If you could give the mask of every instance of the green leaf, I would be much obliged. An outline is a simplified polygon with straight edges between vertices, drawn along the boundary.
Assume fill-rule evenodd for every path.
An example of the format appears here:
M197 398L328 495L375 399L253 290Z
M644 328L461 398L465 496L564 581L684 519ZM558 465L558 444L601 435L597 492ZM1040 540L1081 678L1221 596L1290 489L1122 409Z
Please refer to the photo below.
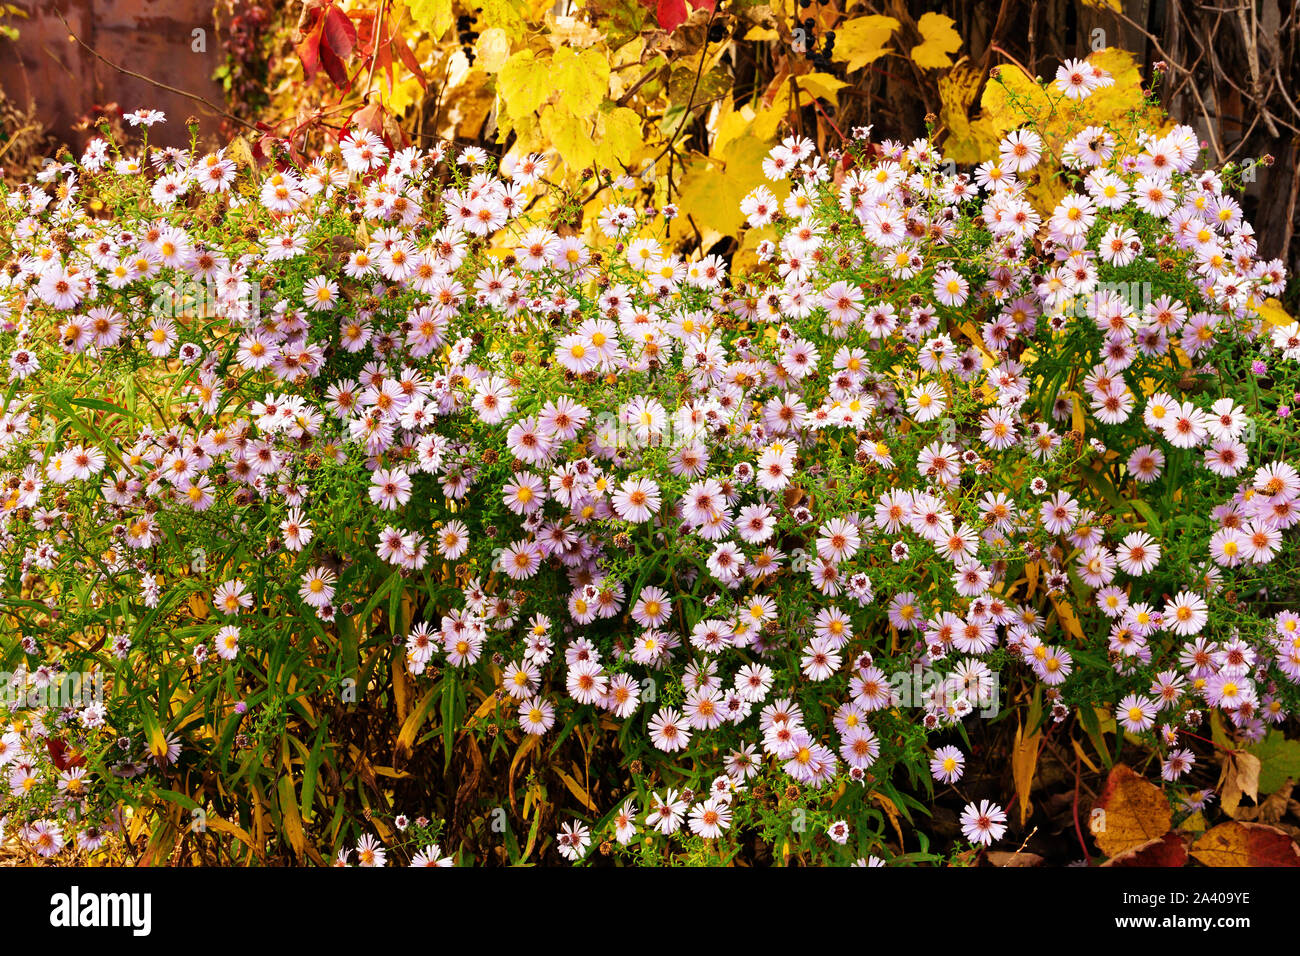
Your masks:
M1156 515L1155 511L1144 501L1135 498L1130 502L1135 511L1147 521L1149 531L1154 537L1159 538L1163 536L1161 523Z
M1273 729L1268 735L1265 740L1246 748L1246 752L1258 757L1261 762L1258 790L1262 794L1270 794L1282 788L1288 778L1300 782L1300 741L1288 740L1282 732Z
M1078 711L1080 722L1091 740L1098 755L1102 758L1103 762L1108 769L1114 764L1108 748L1105 743L1097 713L1091 705L1085 705L1080 707Z
M328 716L323 716L303 771L302 810L301 817L309 823L314 819L314 794L318 781L319 771L324 755L324 746L328 729Z
M441 715L442 723L441 732L444 746L445 766L449 768L453 749L454 733L456 729L456 702L458 683L455 674L444 677L443 682L441 706Z
M385 597L393 592L396 587L400 594L401 569L396 569L388 577L380 587L376 590L359 615L359 620L363 626L367 623L371 615Z
M79 397L71 399L71 404L75 405L118 414L130 418L136 417L130 411L112 403L99 399Z

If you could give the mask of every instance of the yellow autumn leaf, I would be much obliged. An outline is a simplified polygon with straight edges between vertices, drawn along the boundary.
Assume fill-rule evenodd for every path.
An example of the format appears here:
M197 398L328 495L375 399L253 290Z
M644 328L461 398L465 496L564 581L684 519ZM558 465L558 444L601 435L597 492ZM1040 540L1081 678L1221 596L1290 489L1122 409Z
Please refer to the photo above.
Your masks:
M1086 426L1086 415L1081 397L1077 392L1072 391L1067 393L1071 400L1071 421L1072 429L1082 435L1084 434Z
M1141 75L1133 55L1122 50L1110 49L1091 54L1087 61L1111 74L1113 84L1080 101L1070 101L1052 85L1042 85L1017 65L1005 64L994 68L982 94L980 124L995 137L1029 124L1033 126L1044 141L1043 160L1033 172L1034 184L1028 190L1029 198L1040 212L1050 212L1068 190L1058 158L1068 140L1086 125L1102 126L1112 130L1120 141L1131 141L1139 129L1157 133L1168 130L1170 123L1158 106L1146 102ZM983 158L993 159L997 152L994 144Z
M243 136L237 136L232 140L227 149L225 155L234 162L239 169L256 168L256 162L248 142Z
M1190 852L1197 861L1208 867L1300 867L1300 847L1288 832L1277 827L1251 822L1230 821L1215 826L1195 841Z
M942 14L931 12L923 15L917 23L917 28L923 39L922 43L912 48L910 52L911 59L920 67L928 69L942 68L951 66L953 61L949 55L961 48L961 38L955 29L955 20Z
M1087 117L1090 124L1106 126L1124 139L1131 139L1140 130L1158 134L1171 128L1172 123L1157 105L1147 103L1141 71L1135 55L1117 47L1091 53L1086 61L1109 73L1113 80L1112 85L1098 90L1085 99L1073 104L1072 111L1080 118ZM1065 134L1065 119L1060 121L1062 135ZM1081 124L1076 121L1072 125L1076 130Z
M489 73L496 73L502 69L510 57L510 40L505 30L499 27L492 27L482 32L476 43L476 65Z
M404 722L409 713L411 688L405 672L404 662L398 657L394 656L391 665L392 684L394 703L398 722Z
M900 814L896 804L888 797L878 791L873 790L871 794L872 798L886 813L902 846L903 834L900 822Z
M750 135L768 143L775 136L782 121L787 117L792 106L787 90L786 98L778 98L778 102L771 107L758 110L754 115Z
M768 181L762 170L762 164L772 145L770 140L742 132L729 141L723 149L715 149L709 157L700 156L687 168L676 200L682 212L673 222L673 231L676 236L694 235L691 219L705 234L706 246L710 237L737 236L746 221L739 208L741 199L758 185L766 185L781 199L789 190L788 182L774 183Z
M638 36L629 42L612 50L608 57L610 66L609 87L609 99L620 100L637 80L640 74L632 72L632 68L642 63L645 49L645 39Z
M165 732L161 726L154 721L150 721L147 727L147 732L149 747L149 753L156 759L160 760L167 755L169 748Z
M502 101L508 114L514 117L522 117L538 109L550 95L552 90L547 81L550 71L550 59L537 59L531 50L520 50L511 56L501 69L497 82L498 99Z
M812 73L796 77L796 84L815 98L824 99L837 106L837 92L848 84L829 74L823 73Z
M428 33L436 40L442 37L454 22L453 4L451 0L409 0L408 7L413 22Z
M739 272L755 269L760 263L758 252L759 245L765 240L771 240L775 242L778 237L775 227L770 226L759 228L747 228L742 235L739 246L733 257L733 266ZM770 327L764 331L771 331L775 336L775 330Z
M566 107L577 117L587 117L593 114L605 99L609 84L610 66L604 54L594 49L576 51L568 46L556 51L552 59L550 70L545 80L546 88L560 91L559 102Z
M548 105L542 109L540 116L540 128L544 137L559 154L566 172L575 176L594 162L596 154L596 146L591 134L592 122L578 117L562 106Z
M512 133L515 137L515 142L508 155L513 156L516 160L526 154L543 151L547 145L543 142L536 113L531 113L517 117L503 110L498 112L498 129L497 142L504 142L507 136ZM538 201L545 202L547 198L544 193Z
M836 31L836 44L832 57L834 61L847 63L846 72L853 72L889 53L894 52L887 44L891 36L899 27L899 21L891 17L878 15L853 18L840 25Z
M970 320L960 324L959 329L969 341L981 353L985 368L990 367L997 361L989 350L976 326Z
M754 135L753 124L756 115L753 108L747 105L738 110L734 109L732 96L728 94L721 103L713 141L713 151L720 153L734 140L741 135Z
M478 69L468 69L451 90L444 94L447 107L442 116L455 131L455 135L470 139L477 136L497 100L489 75Z
M381 88L381 101L384 106L398 116L403 115L410 106L421 101L424 93L424 89L419 80L412 75L397 81L390 89L386 81Z
M1262 765L1260 758L1243 750L1230 750L1219 755L1222 767L1217 789L1220 793L1220 807L1230 816L1236 816L1243 796L1249 796L1256 805L1259 801L1259 778Z
M220 832L230 834L251 849L256 849L253 837L244 829L235 824L214 815L207 815L204 821L205 825L210 829ZM133 819L147 823L148 816L141 814Z
M435 704L434 693L431 689L420 700L404 721L395 740L394 747L396 753L409 753L414 745L415 740L424 721Z
M1046 117L1051 108L1051 103L1044 89L1020 67L1012 64L1003 64L995 67L991 71L980 102L982 115L1000 136L1042 116Z
M1020 823L1022 828L1028 815L1030 806L1029 797L1037 765L1042 734L1038 732L1026 735L1023 727L1018 725L1012 754L1012 764L1013 776L1020 813Z
M599 117L600 134L597 149L597 159L601 166L612 168L628 164L635 149L641 144L643 140L640 115L636 111L623 107L617 107Z
M279 804L283 826L295 856L301 860L306 847L306 838L298 806L292 778L284 775L278 782Z
M1291 324L1296 320L1287 313L1278 299L1269 296L1264 302L1253 306L1256 313L1270 325L1283 327Z
M1085 640L1085 635L1074 611L1070 604L1053 596L1051 600L1062 628L1069 636L1079 641Z
M564 783L567 789L581 802L583 806L596 813L597 808L594 802L589 795L577 781L574 777L557 768L556 767L555 772Z

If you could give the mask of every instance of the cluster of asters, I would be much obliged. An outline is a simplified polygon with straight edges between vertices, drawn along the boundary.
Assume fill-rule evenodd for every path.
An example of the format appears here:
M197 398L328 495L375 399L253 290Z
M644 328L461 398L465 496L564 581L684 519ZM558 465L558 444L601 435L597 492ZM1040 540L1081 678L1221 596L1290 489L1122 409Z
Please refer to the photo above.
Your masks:
M360 130L308 167L246 172L229 155L92 142L79 162L51 163L32 186L8 193L0 308L10 385L0 424L4 596L73 623L87 606L125 609L100 644L121 667L139 666L134 628L164 603L191 528L209 511L237 536L268 515L280 591L258 597L241 567L208 567L212 632L186 649L197 667L231 667L255 652L264 604L287 599L328 627L365 604L388 573L460 582L453 606L426 606L406 637L403 664L416 679L491 665L521 734L540 735L590 709L627 722L671 786L636 792L610 825L622 845L643 828L666 837L719 839L760 774L819 791L844 780L870 786L876 761L899 754L892 715L913 708L923 732L948 730L996 695L999 668L1020 669L1042 684L1056 720L1069 713L1071 676L1083 663L1125 686L1115 719L1159 749L1170 781L1195 762L1179 731L1216 707L1249 739L1287 714L1280 687L1300 682L1300 616L1283 610L1251 630L1216 625L1211 608L1227 581L1282 554L1300 506L1300 476L1287 460L1253 460L1245 407L1180 386L1199 360L1242 345L1260 362L1300 358L1300 327L1265 323L1254 306L1284 288L1281 264L1259 260L1252 232L1219 173L1195 169L1200 145L1187 127L1125 139L1109 129L1082 127L1059 152L1076 186L1041 216L1026 189L1046 147L1028 126L971 174L950 172L932 143L855 142L826 162L799 136L775 146L741 211L764 238L746 271L713 254L684 258L669 239L669 216L635 209L636 180L622 175L585 234L536 213L547 188L544 157L513 157L496 170L480 150L396 150ZM184 743L175 733L150 747L134 715L96 706L14 717L0 747L15 835L45 854L114 825L92 813L94 780L52 763L44 743L55 733L110 740L106 766L127 777L174 763ZM170 385L179 413L143 425L119 415L112 432L46 427L59 416L45 400L65 368L149 369ZM1083 478L1094 465L1118 470L1127 496L1170 484L1173 462L1222 483L1222 505L1189 523L1195 561L1169 571L1169 546L1135 510L1128 521ZM327 557L339 531L322 501L325 473L358 475L348 527L358 549L343 562ZM19 679L58 670L61 649L25 630ZM1006 814L985 800L962 816L966 836L984 844L1002 836ZM1056 80L1060 96L1080 101L1108 78L1074 62ZM929 764L937 782L960 782L965 755L941 745ZM581 860L592 830L576 820L556 836L560 853ZM135 215L95 216L89 198L132 195ZM910 700L896 677L920 665L939 677ZM204 310L168 311L184 289L200 289ZM825 827L834 845L854 837L849 819ZM364 864L384 859L370 837L355 849ZM1155 276L1165 291L1134 295L1132 283ZM92 580L93 596L48 584Z

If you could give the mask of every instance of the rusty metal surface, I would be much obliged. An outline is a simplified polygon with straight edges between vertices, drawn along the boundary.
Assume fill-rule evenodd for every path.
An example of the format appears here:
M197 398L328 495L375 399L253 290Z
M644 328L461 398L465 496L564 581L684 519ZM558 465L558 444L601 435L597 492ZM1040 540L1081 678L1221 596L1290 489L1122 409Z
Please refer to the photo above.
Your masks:
M0 88L21 107L34 102L39 115L57 137L79 149L89 135L73 127L96 106L115 102L126 112L146 107L165 111L168 123L151 131L150 141L181 146L189 141L184 122L189 115L200 119L200 135L205 141L218 136L221 118L200 103L114 70L70 39L56 12L61 12L73 32L112 63L222 105L222 88L211 76L224 58L213 22L212 0L9 0L28 15L6 20L21 32L18 41L0 40ZM193 50L195 29L205 30L205 52Z

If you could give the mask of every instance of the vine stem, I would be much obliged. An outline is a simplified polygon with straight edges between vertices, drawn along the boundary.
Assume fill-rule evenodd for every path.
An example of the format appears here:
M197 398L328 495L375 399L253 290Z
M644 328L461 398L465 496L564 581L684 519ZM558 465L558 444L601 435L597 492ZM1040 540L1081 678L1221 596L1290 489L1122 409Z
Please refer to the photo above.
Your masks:
M1076 752L1074 797L1073 804L1073 820L1076 833L1086 862L1090 865L1092 860L1084 839L1079 817L1079 791L1081 776L1081 758Z

